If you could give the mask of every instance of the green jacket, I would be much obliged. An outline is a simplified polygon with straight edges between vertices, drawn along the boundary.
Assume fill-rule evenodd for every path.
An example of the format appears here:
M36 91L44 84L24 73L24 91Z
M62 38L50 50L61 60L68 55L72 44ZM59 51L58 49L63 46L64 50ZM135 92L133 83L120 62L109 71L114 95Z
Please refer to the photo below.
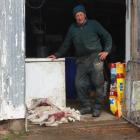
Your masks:
M65 39L62 45L59 50L55 54L56 57L62 57L67 51L73 42L73 46L74 45L76 52L76 56L78 57L87 56L94 53L95 55L99 55L97 54L102 51L110 52L112 45L112 40L111 36L97 21L93 20L87 20L85 24L81 26L79 26L75 23L72 24L69 29Z

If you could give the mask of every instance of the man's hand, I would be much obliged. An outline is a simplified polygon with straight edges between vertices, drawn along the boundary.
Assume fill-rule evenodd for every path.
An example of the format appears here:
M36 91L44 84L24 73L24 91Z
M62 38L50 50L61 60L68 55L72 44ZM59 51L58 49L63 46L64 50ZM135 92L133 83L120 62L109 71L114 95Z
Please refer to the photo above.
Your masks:
M47 57L52 59L53 62L56 58L56 56L55 55L51 55Z
M100 52L98 55L100 59L101 60L105 60L108 54L108 52L103 51L105 52Z

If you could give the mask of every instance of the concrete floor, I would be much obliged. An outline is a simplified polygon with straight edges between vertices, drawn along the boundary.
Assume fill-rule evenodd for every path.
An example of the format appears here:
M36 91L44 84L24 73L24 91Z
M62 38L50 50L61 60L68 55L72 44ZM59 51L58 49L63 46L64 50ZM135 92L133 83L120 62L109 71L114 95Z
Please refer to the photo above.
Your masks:
M29 124L28 127L29 131L28 133L23 135L24 136L16 137L15 137L11 140L87 140L85 139L90 140L140 140L140 130L130 124L124 120L122 119L118 119L106 112L103 112L101 116L102 117L96 118L91 117L91 115L86 115L82 116L82 120L79 122L72 123L66 124L60 124L59 126L55 127L43 127Z
M59 126L55 127L46 127L35 125L29 124L28 122L28 126L29 132L16 135L11 135L7 137L4 138L0 137L0 140L140 140L140 129L137 128L130 124L126 121L122 119L119 119L113 116L113 115L106 111L103 111L100 117L96 118L91 117L91 114L85 115L82 116L80 122L71 123L67 124L60 124ZM74 104L69 103L73 106L70 107L77 107L77 102L76 104L72 103Z

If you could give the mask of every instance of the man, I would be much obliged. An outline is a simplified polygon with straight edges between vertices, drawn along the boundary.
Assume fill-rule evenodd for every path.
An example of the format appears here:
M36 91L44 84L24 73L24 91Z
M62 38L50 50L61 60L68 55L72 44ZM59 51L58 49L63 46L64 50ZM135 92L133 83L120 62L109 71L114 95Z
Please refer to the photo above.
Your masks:
M80 113L83 114L92 113L93 118L94 117L99 117L102 109L102 103L104 99L105 95L104 94L104 86L103 65L103 61L105 60L111 49L112 43L112 39L109 33L96 21L87 19L85 7L83 5L79 5L73 8L73 15L76 21L76 22L71 25L64 41L58 52L57 51L54 55L50 55L49 58L55 59L60 57L64 55L67 51L73 42L76 51L77 61L77 70L75 82L76 86L77 94L79 98L81 105ZM96 96L95 103L93 106L88 96L88 91L91 86L94 86L96 89Z

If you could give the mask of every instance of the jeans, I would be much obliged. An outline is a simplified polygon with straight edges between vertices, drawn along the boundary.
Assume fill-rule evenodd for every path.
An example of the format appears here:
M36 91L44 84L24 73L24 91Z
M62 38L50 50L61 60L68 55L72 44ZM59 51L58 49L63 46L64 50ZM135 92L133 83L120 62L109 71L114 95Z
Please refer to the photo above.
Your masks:
M75 82L77 94L81 104L83 107L87 107L88 106L93 107L93 104L92 106L91 101L88 95L89 88L92 86L94 86L96 91L96 96L95 100L94 109L98 109L97 110L102 108L102 104L105 96L104 93L104 82L103 67L103 63L98 57L98 55L91 55L88 57L78 58L77 61L77 70Z

